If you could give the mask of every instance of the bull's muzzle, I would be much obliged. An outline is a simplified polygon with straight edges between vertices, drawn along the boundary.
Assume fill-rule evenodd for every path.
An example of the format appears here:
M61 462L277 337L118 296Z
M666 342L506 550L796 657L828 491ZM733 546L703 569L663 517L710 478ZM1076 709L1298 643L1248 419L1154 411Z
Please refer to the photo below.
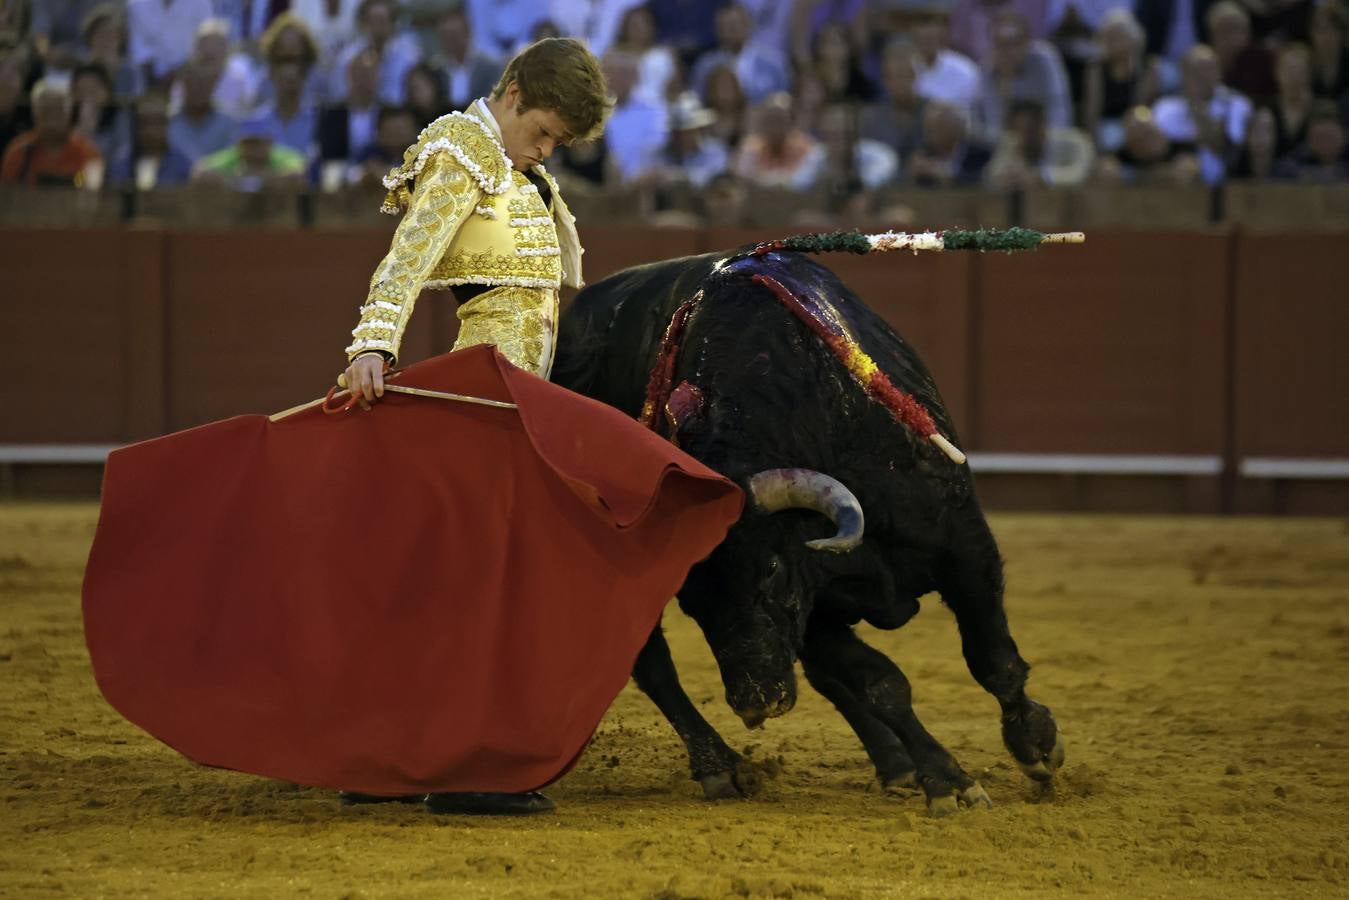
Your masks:
M746 706L733 706L734 710L748 728L754 729L761 727L766 720L784 715L794 707L796 697L788 692L781 697L771 702Z

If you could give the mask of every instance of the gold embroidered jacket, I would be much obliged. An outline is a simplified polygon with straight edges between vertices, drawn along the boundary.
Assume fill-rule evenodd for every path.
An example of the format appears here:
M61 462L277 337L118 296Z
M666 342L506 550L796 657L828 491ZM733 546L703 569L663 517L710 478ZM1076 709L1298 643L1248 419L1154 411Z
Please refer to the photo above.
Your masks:
M352 345L346 348L349 360L369 351L381 351L396 360L402 336L421 288L474 284L556 291L563 284L581 287L580 248L573 218L551 176L540 165L534 168L548 183L553 197L551 213L529 178L513 168L481 102L465 113L452 113L430 123L383 182L390 191L381 210L394 214L407 210L395 232L390 249L373 274Z

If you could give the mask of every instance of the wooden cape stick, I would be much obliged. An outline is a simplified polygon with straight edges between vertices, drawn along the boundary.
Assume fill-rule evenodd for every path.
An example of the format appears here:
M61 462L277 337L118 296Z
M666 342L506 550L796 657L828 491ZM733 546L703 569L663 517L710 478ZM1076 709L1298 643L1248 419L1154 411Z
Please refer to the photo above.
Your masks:
M384 390L403 394L455 401L506 409L516 409L518 404L445 392L387 383ZM275 422L292 415L323 404L330 398L322 397L268 416L270 421ZM338 386L345 389L333 396L349 395L350 391L346 390L345 374L338 376Z

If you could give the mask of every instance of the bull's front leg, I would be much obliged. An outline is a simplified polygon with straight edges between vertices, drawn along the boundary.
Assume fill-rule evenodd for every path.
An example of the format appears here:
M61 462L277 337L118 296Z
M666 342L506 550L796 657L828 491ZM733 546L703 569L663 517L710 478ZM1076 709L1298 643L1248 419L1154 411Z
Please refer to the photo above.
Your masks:
M925 728L913 711L911 684L891 659L859 639L850 625L817 617L811 620L800 657L807 678L816 689L836 706L857 732L876 765L879 778L889 788L888 775L896 772L895 786L902 786L906 780L912 780L925 792L930 812L935 816L945 816L963 807L992 806L984 789L964 771L947 750ZM889 730L890 740L883 738L883 730ZM902 747L894 747L896 737Z
M707 799L722 799L754 795L762 786L758 775L700 714L683 689L659 623L640 652L634 666L633 675L636 684L654 703L671 724L685 745L689 756L692 777L701 783Z
M998 701L1001 708L1002 733L1005 745L1024 772L1035 781L1049 782L1063 763L1066 754L1051 710L1029 698L1025 691L1029 667L1022 658L1010 633L1003 602L1004 589L1001 558L988 527L982 523L975 535L956 555L940 585L941 596L955 616L961 637L963 654L973 678Z

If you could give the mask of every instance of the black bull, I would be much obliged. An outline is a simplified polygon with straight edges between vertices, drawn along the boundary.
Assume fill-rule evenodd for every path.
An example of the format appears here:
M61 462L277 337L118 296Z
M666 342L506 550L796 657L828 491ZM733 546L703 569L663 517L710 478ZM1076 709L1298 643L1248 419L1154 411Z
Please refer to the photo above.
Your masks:
M681 608L700 625L719 664L729 705L751 726L790 710L796 698L794 663L800 659L806 679L839 710L858 735L886 788L921 787L934 814L989 801L986 794L919 722L912 709L910 683L893 661L858 638L852 627L863 620L882 629L897 629L918 611L918 597L935 590L955 615L969 671L1000 704L1003 738L1010 753L1033 779L1049 780L1064 758L1053 716L1024 693L1029 667L1020 656L1004 614L1002 564L994 539L977 502L969 470L896 421L886 407L869 396L832 350L753 276L770 275L800 298L829 310L895 385L928 408L939 432L955 440L955 431L931 377L913 349L823 266L797 253L740 253L677 259L625 270L583 290L561 318L554 381L637 416L644 406L653 369L675 311L694 297L673 363L672 385L686 384L679 415L658 417L660 431L689 453L750 491L755 473L788 468L815 470L859 502L866 523L861 541L845 552L813 549L805 544L862 524L828 519L829 504L771 512L752 502L715 553L692 570L678 596ZM688 748L692 772L710 798L755 792L755 773L699 714L680 685L663 634L658 627L637 660L633 678L668 718Z

